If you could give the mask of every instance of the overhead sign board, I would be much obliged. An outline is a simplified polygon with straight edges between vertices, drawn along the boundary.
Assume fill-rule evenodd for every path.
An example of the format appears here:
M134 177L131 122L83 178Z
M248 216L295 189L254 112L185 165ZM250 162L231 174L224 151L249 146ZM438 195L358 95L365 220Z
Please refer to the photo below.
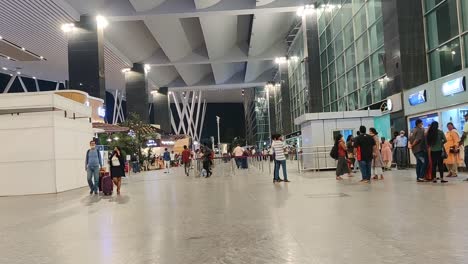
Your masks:
M465 77L462 77L446 82L442 85L442 92L444 96L451 96L465 91Z
M423 103L427 102L426 91L427 90L421 90L416 93L410 94L408 98L409 104L412 106L418 105Z

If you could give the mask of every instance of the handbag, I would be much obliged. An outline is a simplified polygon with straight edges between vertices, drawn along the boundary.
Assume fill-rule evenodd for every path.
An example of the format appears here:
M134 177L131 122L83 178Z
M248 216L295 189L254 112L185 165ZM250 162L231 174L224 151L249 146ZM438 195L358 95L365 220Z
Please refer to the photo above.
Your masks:
M121 165L119 160L115 155L111 160L112 166L116 167Z
M450 153L457 154L461 151L460 150L459 148L455 146L451 146L449 150Z
M441 158L445 160L446 159L448 158L448 155L444 148L442 148Z

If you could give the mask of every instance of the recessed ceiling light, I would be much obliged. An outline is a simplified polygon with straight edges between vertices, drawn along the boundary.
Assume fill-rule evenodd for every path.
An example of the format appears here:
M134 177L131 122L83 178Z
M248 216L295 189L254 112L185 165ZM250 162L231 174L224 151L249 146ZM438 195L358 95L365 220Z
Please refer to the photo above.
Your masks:
M10 60L11 58L7 56L7 59Z
M36 77L34 76L31 78L36 79Z
M20 75L21 75L21 72L18 71L17 74Z
M26 50L24 47L20 48L24 51Z
M2 69L6 71L7 70L9 70L5 67L2 67Z
M99 16L96 16L97 26L100 28L106 28L108 26L108 22L106 18L101 15L97 15Z
M0 40L4 39L2 38L4 37L0 36Z
M45 58L42 56L40 56L40 59L43 60Z

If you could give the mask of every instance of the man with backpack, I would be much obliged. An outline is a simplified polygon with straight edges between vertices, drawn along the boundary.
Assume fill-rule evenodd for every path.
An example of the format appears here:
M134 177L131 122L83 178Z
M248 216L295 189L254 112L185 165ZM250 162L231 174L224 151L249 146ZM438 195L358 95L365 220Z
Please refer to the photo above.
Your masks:
M362 176L361 183L370 183L371 176L372 162L374 158L373 152L373 148L376 143L372 136L368 135L366 132L366 126L361 126L359 130L360 134L355 139L354 144L357 149L357 159L359 162L359 166Z
M90 194L98 194L99 182L99 175L100 169L102 166L102 162L101 157L99 152L96 148L96 144L95 141L90 141L90 148L87 152L86 155L85 164L85 168L87 172L87 179L90 190ZM94 182L93 184L93 180L94 178Z

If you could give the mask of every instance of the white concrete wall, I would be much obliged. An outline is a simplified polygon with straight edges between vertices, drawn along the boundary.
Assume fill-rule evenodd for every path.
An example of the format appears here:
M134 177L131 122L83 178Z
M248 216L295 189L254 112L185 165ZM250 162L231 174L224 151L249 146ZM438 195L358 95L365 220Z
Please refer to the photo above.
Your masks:
M0 145L2 149L0 155L0 196L38 194L55 193L82 187L87 185L85 168L84 167L85 153L93 136L92 126L88 118L76 119L65 118L63 111L46 112L0 115ZM75 104L71 100L69 104Z

